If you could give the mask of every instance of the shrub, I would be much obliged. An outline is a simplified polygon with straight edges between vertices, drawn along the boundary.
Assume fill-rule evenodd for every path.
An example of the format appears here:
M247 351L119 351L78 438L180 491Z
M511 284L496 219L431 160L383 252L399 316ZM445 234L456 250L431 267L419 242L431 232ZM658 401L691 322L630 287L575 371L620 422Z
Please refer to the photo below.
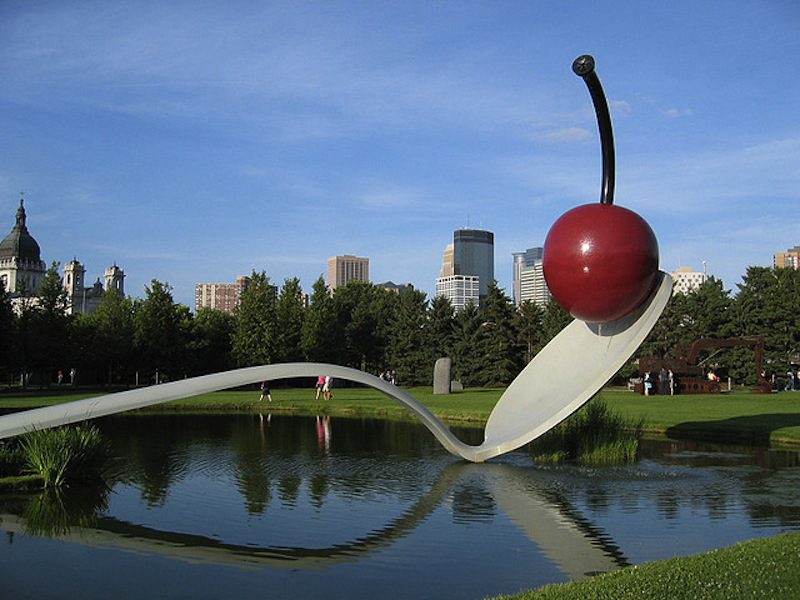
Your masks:
M574 460L585 464L612 464L629 463L635 461L644 420L632 421L624 419L620 414L613 411L602 401L593 401L559 425L532 443L531 448L536 461L552 463Z
M21 446L27 468L31 472L37 474L42 478L45 487L57 487L69 482L84 481L95 481L102 478L108 457L108 447L97 428L92 425L79 425L43 430L38 430L25 434L22 438Z

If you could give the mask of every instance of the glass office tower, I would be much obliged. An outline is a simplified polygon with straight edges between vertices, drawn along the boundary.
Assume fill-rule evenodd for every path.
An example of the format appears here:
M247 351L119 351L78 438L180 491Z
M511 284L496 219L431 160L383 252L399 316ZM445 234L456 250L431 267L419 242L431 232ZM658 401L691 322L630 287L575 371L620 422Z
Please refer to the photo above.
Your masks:
M489 283L494 281L494 236L492 232L465 228L454 231L454 274L459 275L479 276L479 295L481 302L486 297Z

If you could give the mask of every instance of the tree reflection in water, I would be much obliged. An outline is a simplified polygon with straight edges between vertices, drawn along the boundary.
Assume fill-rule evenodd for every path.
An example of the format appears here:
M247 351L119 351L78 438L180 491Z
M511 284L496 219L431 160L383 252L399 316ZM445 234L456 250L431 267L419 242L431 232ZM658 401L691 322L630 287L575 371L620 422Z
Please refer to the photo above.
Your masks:
M108 489L69 488L63 495L3 495L0 504L0 527L11 535L44 536L86 546L134 551L137 555L215 566L305 571L356 563L363 565L410 538L446 527L437 515L449 513L452 527L486 530L476 551L486 556L483 569L507 578L492 561L523 538L567 579L577 579L642 561L641 540L660 535L652 514L681 526L688 517L726 524L721 545L728 544L732 522L740 520L742 511L751 518L741 528L742 540L763 527L800 529L800 503L794 494L800 482L797 453L726 452L715 446L676 444L659 450L645 442L641 464L616 468L535 466L524 452L511 453L501 461L478 464L465 463L445 454L423 427L411 422L256 415L154 416L128 415L104 420L101 425L117 456L118 474ZM656 549L669 555L697 551L676 535L673 547ZM136 491L146 512L117 503ZM450 544L456 578L465 548ZM482 433L479 429L458 432L463 438ZM416 568L422 583L426 567L422 564ZM512 524L517 532L510 537L505 524ZM666 536L661 536L660 546L670 545Z

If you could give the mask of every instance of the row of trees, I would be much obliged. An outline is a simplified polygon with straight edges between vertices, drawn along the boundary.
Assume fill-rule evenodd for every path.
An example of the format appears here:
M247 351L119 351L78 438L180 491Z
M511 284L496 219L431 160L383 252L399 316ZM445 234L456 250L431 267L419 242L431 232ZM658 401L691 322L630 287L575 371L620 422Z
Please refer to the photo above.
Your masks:
M470 306L456 314L446 298L428 299L423 292L407 288L398 294L368 283L353 282L330 293L321 277L314 284L306 307L298 278L286 279L281 287L273 285L264 272L253 272L235 316L211 309L200 309L194 316L186 306L175 303L169 286L154 279L142 299L121 298L109 291L93 314L69 316L57 263L52 265L40 286L38 302L30 302L15 314L5 292L0 298L0 333L3 337L0 364L9 373L36 373L42 382L49 382L59 370L70 372L74 367L83 383L129 383L180 378L237 367L293 361L325 362L349 366L375 373L392 368L403 385L431 384L434 360L445 355L453 359L454 375L467 386L507 385L534 355L571 320L554 301L544 308L528 302L516 309L502 289L492 284L483 307ZM766 367L785 371L800 353L800 270L750 267L735 298L714 277L691 294L674 296L639 354L660 356L670 354L678 343L688 344L699 338L766 335ZM716 362L723 361L736 381L754 381L752 352L732 348L715 357ZM624 378L634 373L633 362L620 373Z

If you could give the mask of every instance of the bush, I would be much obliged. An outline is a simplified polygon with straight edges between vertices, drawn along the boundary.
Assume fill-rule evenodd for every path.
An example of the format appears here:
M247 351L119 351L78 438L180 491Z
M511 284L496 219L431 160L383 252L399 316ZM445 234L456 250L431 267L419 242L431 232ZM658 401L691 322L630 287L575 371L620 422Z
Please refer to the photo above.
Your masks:
M610 410L603 401L593 401L559 425L532 443L531 447L535 461L552 463L573 460L588 464L618 464L635 462L644 420L630 421L623 418L620 414Z
M41 477L45 487L57 487L69 482L88 481L96 481L102 478L109 453L108 446L104 441L98 429L92 425L79 425L30 432L22 437L21 447L27 469Z

